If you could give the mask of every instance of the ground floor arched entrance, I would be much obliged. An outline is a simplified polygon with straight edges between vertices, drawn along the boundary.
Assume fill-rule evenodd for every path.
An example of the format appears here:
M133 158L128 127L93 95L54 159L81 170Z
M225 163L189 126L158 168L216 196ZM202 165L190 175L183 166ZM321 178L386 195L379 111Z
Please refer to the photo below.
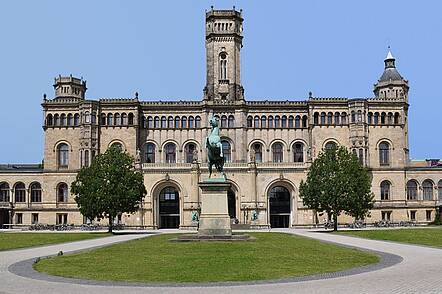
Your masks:
M280 186L274 186L269 192L269 201L270 223L271 228L288 228L290 225L290 215L291 211L290 198L290 191L286 187Z
M177 189L169 186L162 189L159 195L159 229L175 228L179 228L180 220L179 194Z
M227 194L228 198L228 212L231 219L235 219L237 218L236 213L236 197L235 192L231 189L229 189Z
M8 228L4 225L12 223L11 222L10 219L10 211L7 209L0 209L0 229L4 228Z

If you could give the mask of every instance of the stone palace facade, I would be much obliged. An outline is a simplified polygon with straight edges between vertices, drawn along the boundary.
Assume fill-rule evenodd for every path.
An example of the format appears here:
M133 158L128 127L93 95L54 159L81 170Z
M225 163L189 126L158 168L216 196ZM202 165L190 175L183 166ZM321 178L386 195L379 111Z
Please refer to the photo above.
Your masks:
M138 213L130 215L123 214L116 220L122 224L152 228L188 228L197 226L190 217L200 208L200 192L197 183L208 176L207 162L204 142L210 130L208 121L213 114L220 119L223 148L226 160L225 168L231 188L228 194L229 215L243 224L265 227L311 226L323 222L326 216L305 208L297 190L301 180L305 178L309 167L321 150L340 144L349 148L373 174L372 189L375 195L375 207L366 221L370 223L383 219L395 222L406 220L427 223L434 220L437 209L442 203L442 165L438 160L410 161L408 135L408 82L397 71L394 58L389 51L385 61L384 72L374 86L374 98L322 98L311 95L305 100L269 101L249 101L245 98L240 76L240 55L243 37L243 20L241 10L212 10L206 12L205 42L206 46L207 76L203 99L196 101L141 101L136 93L134 98L93 100L86 98L86 81L70 76L58 76L54 82L55 95L53 99L44 98L42 104L44 115L44 162L39 165L0 165L0 224L28 225L37 223L52 224L82 224L88 221L79 212L69 188L79 169L90 164L95 156L115 144L136 158L136 167L143 172L147 194ZM353 222L350 218L343 215L339 222ZM259 217L252 221L254 210Z

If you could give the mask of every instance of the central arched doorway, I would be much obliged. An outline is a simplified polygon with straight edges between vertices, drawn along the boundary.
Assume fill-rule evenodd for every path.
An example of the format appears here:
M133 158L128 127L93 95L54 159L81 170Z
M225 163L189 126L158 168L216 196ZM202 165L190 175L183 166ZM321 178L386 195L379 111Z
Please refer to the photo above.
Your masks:
M162 189L159 195L159 229L170 228L179 228L180 219L179 208L179 194L177 189L169 186Z
M269 195L270 224L272 228L288 228L290 224L290 214L291 210L290 201L290 193L288 189L282 186L275 186L270 190Z
M228 198L228 212L231 219L235 219L237 218L236 213L236 197L235 192L231 189L229 189L227 194Z

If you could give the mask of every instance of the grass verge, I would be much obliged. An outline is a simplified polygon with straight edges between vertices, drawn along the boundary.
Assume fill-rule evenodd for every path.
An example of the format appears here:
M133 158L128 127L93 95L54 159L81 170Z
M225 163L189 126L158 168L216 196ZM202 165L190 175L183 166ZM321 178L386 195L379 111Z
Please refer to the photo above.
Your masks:
M7 232L4 233L0 233L0 251L16 249L37 246L60 243L70 242L83 240L96 238L100 237L111 236L106 233L49 233Z
M442 247L442 228L410 228L408 229L385 229L371 230L349 231L343 231L336 233L338 234L359 237L378 240L383 240L420 245L424 245L438 247Z

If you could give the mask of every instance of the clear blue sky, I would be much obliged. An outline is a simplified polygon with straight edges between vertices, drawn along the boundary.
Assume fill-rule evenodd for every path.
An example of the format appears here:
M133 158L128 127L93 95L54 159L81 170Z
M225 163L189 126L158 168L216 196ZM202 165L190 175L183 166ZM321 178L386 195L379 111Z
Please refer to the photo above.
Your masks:
M204 10L213 5L219 9L235 7L243 9L245 38L242 53L242 79L247 100L266 99L305 100L310 90L316 96L371 97L373 85L382 73L384 57L390 44L399 71L410 83L410 105L409 117L411 157L415 159L442 158L442 138L440 130L442 123L442 92L439 86L442 80L442 30L442 1L194 1L0 1L0 69L1 101L0 124L1 128L0 163L39 163L43 156L43 139L41 102L43 93L53 96L53 79L57 74L83 76L88 82L87 98L94 99L109 97L132 97L137 90L142 100L201 100L205 79Z

